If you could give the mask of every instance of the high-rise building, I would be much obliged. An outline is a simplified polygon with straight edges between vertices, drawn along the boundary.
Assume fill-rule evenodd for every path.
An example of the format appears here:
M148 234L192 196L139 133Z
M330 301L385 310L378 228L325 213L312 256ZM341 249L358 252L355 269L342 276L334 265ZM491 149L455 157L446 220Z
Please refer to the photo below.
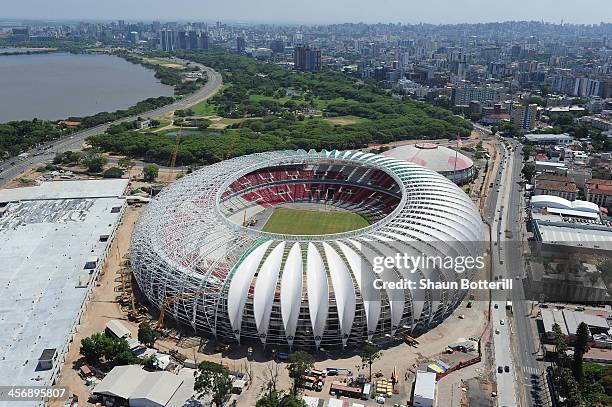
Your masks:
M175 31L168 29L162 29L159 34L159 42L161 50L165 52L170 52L176 50L176 38Z
M197 50L201 47L199 47L199 42L198 37L199 33L196 31L189 31L188 34L188 48L191 50Z
M246 42L244 38L245 37L237 37L236 40L236 46L237 52L241 54L245 52L246 46Z
M512 123L518 128L524 130L530 130L534 128L537 115L537 104L530 104L516 103L511 106L511 112L510 112Z
M188 32L183 30L177 32L177 48L183 50L189 49L188 48Z
M209 48L209 37L208 32L204 31L203 30L200 34L199 41L199 49L206 50L210 49Z
M294 47L294 65L296 70L300 71L313 72L317 72L321 70L321 50L302 45L299 45Z
M136 31L131 31L129 34L129 41L134 44L137 44L139 41L139 33Z
M270 49L275 53L284 53L285 47L284 41L280 40L272 40L270 43Z
M499 91L496 89L488 87L483 87L465 86L463 87L453 89L452 94L452 101L455 106L462 105L469 105L469 103L473 101L494 103L499 101Z

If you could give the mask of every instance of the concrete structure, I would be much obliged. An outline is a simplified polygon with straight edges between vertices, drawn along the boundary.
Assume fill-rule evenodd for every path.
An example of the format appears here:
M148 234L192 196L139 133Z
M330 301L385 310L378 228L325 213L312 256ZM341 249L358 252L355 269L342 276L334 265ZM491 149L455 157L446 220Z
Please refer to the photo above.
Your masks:
M587 200L601 207L609 208L612 207L612 180L591 179L586 182L585 187Z
M534 180L534 195L552 195L560 197L570 201L574 201L578 193L578 189L574 180L568 177L554 175L542 174L536 176Z
M294 47L294 65L295 69L299 71L312 72L317 72L321 70L321 52L319 49L313 48L307 46L299 45Z
M496 89L488 87L482 87L466 86L453 89L452 92L452 101L455 106L462 105L469 105L469 103L473 101L495 103L499 101L499 91Z
M470 158L459 152L450 148L432 143L419 143L412 145L406 145L394 148L383 153L383 155L411 162L422 166L437 172L443 175L452 181L458 184L463 184L471 180L474 175L474 163Z
M33 381L38 385L49 385L56 378L74 332L85 309L91 290L95 283L126 204L122 197L128 180L115 180L50 182L34 187L0 191L0 205L3 209L0 218L0 320L0 363L0 384L32 385ZM94 267L88 270L85 265L93 255L96 259ZM55 349L55 355L51 358L49 349Z
M525 139L528 143L532 144L543 145L565 145L572 144L574 140L569 134L565 133L561 134L526 134Z
M165 313L201 333L215 336L224 341L251 341L271 345L302 348L356 346L368 340L385 340L388 335L423 331L440 322L454 310L465 294L465 290L415 290L375 289L372 260L383 253L389 257L401 252L417 256L479 256L482 252L483 226L479 213L471 200L460 188L436 172L406 161L363 152L298 150L253 154L214 164L183 178L164 190L146 207L135 228L131 246L130 261L140 288L154 306L161 307L167 298L187 294L173 303ZM242 225L246 213L295 204L321 205L360 214L373 222L368 226L354 231L325 235L291 235L270 233ZM438 267L429 264L412 273L405 269L384 272L385 280L456 280L460 274L446 266ZM469 279L476 269L468 268L460 277Z
M526 130L530 130L535 127L535 123L537 116L537 104L531 104L527 105L518 103L511 105L510 114L512 123L519 129Z
M436 373L432 372L417 371L414 387L413 399L412 406L419 407L432 407L434 406L436 390Z

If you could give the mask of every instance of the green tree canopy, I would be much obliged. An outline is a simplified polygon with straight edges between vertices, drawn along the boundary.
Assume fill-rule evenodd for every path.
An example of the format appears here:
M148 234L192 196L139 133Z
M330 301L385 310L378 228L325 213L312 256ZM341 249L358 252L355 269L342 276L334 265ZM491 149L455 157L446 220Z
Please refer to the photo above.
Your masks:
M159 169L156 165L152 164L148 164L144 166L143 171L143 176L145 181L150 182L154 181L157 177L159 173Z
M289 373L289 377L293 380L292 394L297 395L303 381L303 376L306 370L313 368L314 364L314 360L312 356L308 353L303 351L297 351L289 354L289 364L287 365L287 369Z
M198 365L198 369L195 373L195 381L194 388L197 398L201 398L205 395L210 395L215 406L219 407L229 400L232 389L232 381L226 368L219 364L208 361L203 361Z

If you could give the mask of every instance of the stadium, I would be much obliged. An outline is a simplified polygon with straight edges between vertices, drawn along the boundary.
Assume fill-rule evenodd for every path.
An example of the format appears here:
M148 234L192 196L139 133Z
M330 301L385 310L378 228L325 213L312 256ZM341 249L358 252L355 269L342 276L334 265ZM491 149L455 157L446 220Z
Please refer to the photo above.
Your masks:
M393 336L422 333L444 320L462 300L465 292L458 290L424 292L374 289L371 258L402 253L436 255L477 256L482 254L483 226L478 211L471 201L457 186L440 174L410 162L363 152L298 150L259 153L226 160L189 174L161 192L146 208L137 222L131 241L130 261L137 283L149 302L158 309L168 306L165 314L203 335L213 336L224 343L255 342L294 349L333 348L362 345L366 341L381 341ZM434 267L424 267L411 274L399 269L387 270L385 277L391 280L425 278L437 281L451 281L459 278L453 271ZM473 270L467 270L462 277L470 276Z
M467 183L474 177L475 173L473 161L468 157L457 151L447 147L432 143L419 143L411 145L406 145L394 148L383 153L385 155L390 157L397 158L412 162L435 171L445 176L452 181L460 185Z

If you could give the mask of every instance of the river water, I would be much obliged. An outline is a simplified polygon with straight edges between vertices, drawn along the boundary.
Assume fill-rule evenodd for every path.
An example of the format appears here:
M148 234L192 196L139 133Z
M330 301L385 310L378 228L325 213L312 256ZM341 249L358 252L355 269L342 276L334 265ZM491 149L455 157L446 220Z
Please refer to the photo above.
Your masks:
M154 76L154 72L139 65L135 65L115 56L59 53L49 54L17 55L0 55L0 122L15 120L28 120L34 118L56 120L72 116L85 116L104 111L112 111L129 107L146 98L173 95L173 87L161 84Z

